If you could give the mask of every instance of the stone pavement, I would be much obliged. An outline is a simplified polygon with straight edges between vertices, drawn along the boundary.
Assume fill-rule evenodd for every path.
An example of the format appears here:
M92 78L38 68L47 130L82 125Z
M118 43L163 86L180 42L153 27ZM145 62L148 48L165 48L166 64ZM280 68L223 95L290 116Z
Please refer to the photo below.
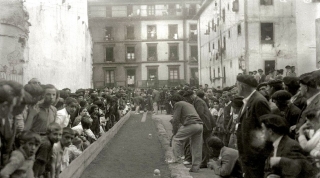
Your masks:
M166 115L165 112L162 112L160 115L160 111L158 115L153 115L153 119L158 120L162 125L166 133L165 133L168 140L172 137L172 126L170 122L168 122L172 119L172 115ZM195 173L191 172L190 175L194 178L204 178L213 177L215 176L213 171L207 168L203 168L205 169L199 169L201 170L197 173ZM189 168L192 166L190 165L185 166L188 168ZM168 150L172 152L172 149L170 149ZM159 128L158 129L159 131Z

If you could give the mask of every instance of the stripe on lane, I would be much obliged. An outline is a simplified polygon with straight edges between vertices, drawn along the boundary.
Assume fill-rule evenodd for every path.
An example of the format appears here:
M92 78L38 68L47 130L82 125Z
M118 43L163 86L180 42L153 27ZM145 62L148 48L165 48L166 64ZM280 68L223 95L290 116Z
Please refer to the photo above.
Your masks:
M147 117L145 116L147 116L147 112L144 112L142 117L141 122L145 122Z

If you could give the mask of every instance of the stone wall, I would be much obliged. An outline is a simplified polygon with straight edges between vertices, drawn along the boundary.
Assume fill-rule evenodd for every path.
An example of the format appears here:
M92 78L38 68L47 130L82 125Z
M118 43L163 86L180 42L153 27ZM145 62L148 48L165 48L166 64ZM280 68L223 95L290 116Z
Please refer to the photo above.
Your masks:
M23 67L23 81L25 83L34 77L39 79L41 83L47 84L48 83L54 84L59 89L67 87L74 91L78 88L88 88L92 86L92 41L90 32L88 28L87 1L85 0L26 0L24 4L30 16L29 21L31 23L29 37L28 41L26 45L25 56L26 56Z

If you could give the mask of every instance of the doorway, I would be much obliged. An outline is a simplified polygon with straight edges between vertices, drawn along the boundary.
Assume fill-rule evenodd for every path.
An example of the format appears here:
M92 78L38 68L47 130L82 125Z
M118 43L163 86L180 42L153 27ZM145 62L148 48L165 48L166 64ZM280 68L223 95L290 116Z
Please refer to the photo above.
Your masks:
M275 69L275 60L266 60L265 63L265 74L268 74L270 71Z
M127 69L127 86L130 87L135 87L136 71L135 69Z

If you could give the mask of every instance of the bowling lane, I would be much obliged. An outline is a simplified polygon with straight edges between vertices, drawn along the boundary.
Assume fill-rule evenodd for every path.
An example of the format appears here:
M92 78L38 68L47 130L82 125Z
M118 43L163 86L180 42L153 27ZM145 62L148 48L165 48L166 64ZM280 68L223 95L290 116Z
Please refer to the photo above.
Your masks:
M118 133L102 150L95 160L87 167L82 176L82 178L133 178L148 178L153 177L153 173L156 168L160 170L161 177L165 178L170 177L170 172L165 160L164 152L158 139L156 126L152 120L152 116L148 113L143 121L142 120L143 114L136 115L132 114L128 121L123 126Z

